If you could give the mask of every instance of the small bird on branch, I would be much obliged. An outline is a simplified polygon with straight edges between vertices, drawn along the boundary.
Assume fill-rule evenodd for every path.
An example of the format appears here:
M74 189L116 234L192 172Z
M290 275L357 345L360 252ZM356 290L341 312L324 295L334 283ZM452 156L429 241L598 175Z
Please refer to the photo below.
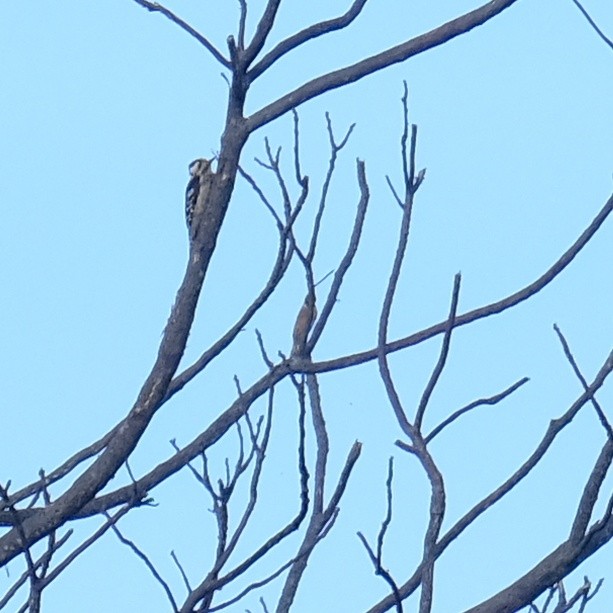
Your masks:
M297 317L293 331L293 340L292 355L303 356L305 351L307 339L309 333L317 316L317 309L315 303L315 296L314 292L309 292L306 297Z
M187 185L185 199L185 211L186 221L190 235L194 216L197 211L197 205L201 202L199 212L203 210L214 173L211 168L212 160L202 159L195 159L189 166L190 179Z

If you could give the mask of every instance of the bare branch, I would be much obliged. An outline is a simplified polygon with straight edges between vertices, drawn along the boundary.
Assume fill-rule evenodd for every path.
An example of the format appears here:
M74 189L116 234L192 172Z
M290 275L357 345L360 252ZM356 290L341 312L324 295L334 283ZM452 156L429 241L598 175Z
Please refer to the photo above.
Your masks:
M206 579L190 593L181 610L190 611L196 604L204 599L210 599L214 591L218 590L232 581L242 574L300 526L308 510L309 501L308 478L308 472L305 456L305 412L302 404L299 419L299 426L300 440L298 452L298 467L300 478L300 507L295 517L276 533L267 539L265 543L233 569L218 579L217 574L222 567L214 568ZM250 491L250 500L239 531L243 529L254 505L257 497L257 488ZM226 561L228 557L223 554L222 548L218 546L218 560ZM269 418L267 429L271 423ZM259 477L259 471L255 483Z
M365 172L365 165L363 161L357 160L356 165L358 182L360 191L360 200L357 207L352 233L345 253L334 275L330 290L320 313L319 318L314 327L308 345L309 352L315 346L323 331L338 297L344 278L352 263L360 242L370 195Z
M309 261L313 259L322 221L330 185L334 171L338 154L346 144L356 124L351 125L340 143L336 143L329 114L326 111L326 120L331 152L328 168L322 187L319 205L316 215L312 233L310 246L306 256Z
M217 61L227 68L231 68L231 63L216 48L208 39L199 33L191 26L171 11L157 2L152 2L148 0L133 0L138 4L151 12L159 12L161 13L193 37L209 51Z
M398 587L390 573L382 565L384 539L392 519L392 510L393 492L392 488L393 478L393 457L390 456L388 466L388 476L386 482L387 511L378 534L377 541L377 549L376 554L372 549L363 534L359 531L357 534L367 551L375 569L375 574L382 577L389 584L395 599L395 606L397 613L402 613L403 609L402 600L398 591Z
M238 0L240 7L240 13L238 35L238 46L240 50L244 50L245 46L245 30L247 14L247 5L246 0Z
M493 405L498 403L514 392L520 387L529 381L529 378L524 377L505 390L493 396L476 400L456 411L432 430L432 432L425 437L425 441L428 443L446 427L462 415L482 405Z
M325 537L332 526L338 514L338 506L346 487L352 471L361 453L361 443L356 441L350 450L335 489L328 504L318 512L314 504L313 513L298 553L289 573L281 594L277 608L278 613L284 613L290 610L301 578L306 567L310 555L318 543ZM320 487L323 488L323 481L320 479Z
M218 605L213 606L208 609L208 613L213 613L224 609L238 602L247 594L256 589L263 587L275 579L289 568L295 561L295 559L291 559L276 570L263 579L258 581L255 581L251 583L234 597Z
M403 205L403 211L396 251L384 298L379 320L377 343L377 359L380 375L385 387L387 395L397 420L402 430L414 443L420 436L418 431L409 421L394 385L389 368L386 349L387 341L387 333L392 306L399 280L401 270L408 244L413 203L413 195L407 183L407 197ZM416 141L416 129L413 125L412 141ZM405 134L408 129L408 119L405 111ZM403 108L406 112L406 98L403 98Z
M39 589L38 585L39 579L37 571L23 526L23 522L14 505L10 503L8 492L9 483L6 488L0 485L0 497L8 509L12 519L12 526L17 532L23 544L23 551L26 562L31 588L29 600L32 600L34 592L39 593ZM37 605L34 609L38 609Z
M293 35L281 42L276 46L259 62L247 73L248 79L252 82L284 55L308 41L330 32L344 28L351 24L360 13L368 0L354 0L352 6L348 9L346 13L336 18L314 24Z
M611 352L586 392L579 397L560 418L551 421L541 441L533 453L515 473L500 486L478 503L453 525L439 540L431 554L435 557L439 557L453 541L484 512L497 502L523 480L541 460L559 433L570 424L578 412L604 384L608 376L613 370L613 352ZM574 545L568 541L543 560L529 573L518 581L528 583L538 579L540 585L531 589L522 589L524 601L508 610L516 610L526 605L540 594L546 588L565 576L583 560L607 542L613 535L613 520L610 515L605 515L605 519L594 533L585 537L580 545ZM409 579L399 588L402 598L407 598L420 586L423 569L423 562ZM492 598L492 608L472 608L469 613L495 613L501 611L500 602L506 602L502 592ZM391 594L368 610L368 613L380 613L394 606L394 598ZM559 564L551 564L554 557ZM512 591L517 592L517 583ZM552 572L556 572L560 575L552 576Z
M9 496L10 503L15 505L25 498L58 481L75 469L80 464L94 456L104 449L106 445L119 427L119 424L97 441L77 452L56 469L45 475L45 478L25 487ZM4 503L0 501L0 510Z
M240 166L238 169L241 175L249 184L256 193L266 208L271 214L276 223L279 232L281 236L285 236L286 230L285 225L268 199L253 177L249 174Z
M593 510L598 498L602 485L613 460L613 439L608 439L601 451L582 494L569 537L569 540L574 543L579 542L586 534L589 522L592 516Z
M554 323L554 329L562 345L565 354L575 374L582 384L584 390L587 390L588 386L586 379L582 374L571 351L567 341L558 326ZM613 439L613 430L602 408L596 399L592 397L592 404L604 429L608 433L609 438Z
M593 237L613 209L613 195L571 248L533 283L499 301L458 315L460 275L456 276L447 320L390 343L389 327L411 235L414 197L426 173L416 167L417 127L409 123L408 86L404 83L401 151L404 192L386 178L401 211L399 235L380 314L376 346L369 351L314 364L311 355L321 337L360 243L369 195L364 163L356 161L360 195L351 236L319 318L316 309L315 260L337 158L352 132L353 124L339 143L335 138L330 117L326 115L331 154L310 237L301 250L293 230L309 194L309 176L301 174L301 128L296 109L303 103L432 49L485 23L512 6L517 0L481 0L482 6L427 32L345 67L316 77L245 117L248 87L285 55L323 34L346 28L361 15L367 0L346 0L349 6L341 16L308 26L274 46L270 42L282 0L267 0L251 41L247 31L248 0L238 0L237 33L227 37L229 55L158 1L134 0L141 7L164 16L198 41L223 67L229 92L220 148L198 192L195 221L188 231L189 253L187 266L151 369L123 419L109 433L47 475L41 470L38 479L12 496L0 485L0 525L7 528L0 536L0 566L19 556L27 570L0 603L0 608L30 583L29 599L19 610L39 613L42 591L110 528L143 560L165 591L174 612L213 611L237 603L246 593L287 573L277 611L289 611L313 549L329 534L340 514L340 502L361 451L361 443L354 442L328 502L330 443L319 385L318 373L347 368L376 359L387 396L404 438L397 446L416 456L430 483L429 519L423 539L422 556L413 574L400 586L382 564L384 540L392 520L392 459L387 478L387 513L378 532L376 550L359 534L378 575L384 577L391 593L371 610L402 609L404 600L421 587L419 612L428 613L432 610L435 565L439 557L460 534L532 472L557 437L587 403L592 403L608 436L584 486L568 539L520 579L473 610L482 613L527 605L534 596L548 592L545 608L557 598L556 612L579 606L581 611L596 592L586 578L583 586L568 598L561 579L613 537L613 495L602 492L613 458L613 427L594 396L613 370L613 351L590 384L585 380L559 328L555 327L565 353L584 389L580 397L557 419L552 420L537 447L513 475L472 508L441 537L446 507L445 482L428 446L435 436L465 413L481 405L498 403L526 382L526 377L492 398L478 400L452 414L424 438L425 414L447 362L452 333L458 327L501 312L535 295L556 278ZM172 441L175 453L138 480L131 471L130 460L160 408L234 342L240 332L278 288L295 256L304 267L307 295L294 328L292 352L275 363L256 329L264 374L245 390L235 374L237 395L228 407L215 394L206 396L211 423L196 429L191 442L181 449ZM183 372L179 371L210 264L240 171L271 213L278 232L278 247L267 283L233 326ZM211 569L193 589L176 555L172 554L189 593L179 608L170 589L147 556L117 529L118 520L137 506L151 502L149 491L186 467L212 497L218 538ZM289 377L297 391L296 501L279 527L262 535L257 546L235 560L261 494L263 468L272 432L273 405L279 383ZM293 173L281 173L281 147L275 151L265 140L267 160L260 165L274 173L282 198L278 213L252 178L238 167L242 151L252 132L291 110L294 118ZM411 420L392 375L390 354L440 335L444 335L439 357ZM103 513L107 521L58 565L55 552L71 533L60 539L58 531L77 519ZM297 554L260 580L245 586L257 562L303 526ZM239 450L226 458L219 474L212 471L210 449L235 426ZM307 447L306 406L311 410L314 439L311 495ZM214 599L238 579L242 592L213 607ZM267 393L266 417L251 420L249 410ZM613 48L578 0L572 0L600 37ZM600 497L607 503L604 514L593 517ZM124 465L129 475L128 485L116 487L116 481L125 482ZM242 498L235 518L236 495ZM195 468L198 456L202 458L202 470ZM287 178L293 175L299 190Z
M557 277L574 259L590 241L613 210L613 196L611 196L589 225L570 248L544 273L533 282L516 292L498 301L457 316L455 323L455 328L495 315L507 310L528 299L543 289ZM378 348L339 358L305 365L304 372L322 373L364 363L377 358ZM403 338L386 344L385 349L386 353L392 353L411 346L419 344L445 332L447 321L442 322Z
M414 197L419 186L415 183L414 175L417 133L416 125L411 125L410 160L404 156L403 163L405 171L405 199L402 210L402 219L396 251L379 320L377 355L380 376L384 384L387 396L399 426L411 441L410 451L417 457L429 480L431 489L428 524L424 540L422 562L420 566L421 590L419 609L420 613L430 613L432 605L434 574L434 567L436 560L436 547L446 509L446 498L443 477L427 447L419 429L409 421L391 376L386 349L387 331L391 309L398 283L408 243ZM456 277L451 313L447 326L448 331L452 330L459 290L459 277ZM406 147L406 137L408 133L408 103L406 85L403 99L404 121L405 127L402 143L403 152ZM397 598L397 592L392 595Z
M116 522L112 522L111 525L112 530L114 531L120 542L130 548L145 564L155 579L162 587L172 607L172 610L176 613L179 611L169 586L164 580L146 554L139 549L133 541L124 537L117 527ZM107 514L105 514L110 523L112 518Z
M447 328L445 332L438 361L433 371L420 400L417 410L415 420L415 427L421 431L422 422L428 402L441 375L445 365L448 356L451 338L451 334L453 330L458 304L461 279L461 274L457 273L455 276Z
M394 64L402 62L411 57L442 44L486 22L514 4L518 0L491 0L479 8L450 21L428 32L387 50L360 61L350 66L334 71L313 79L248 117L246 127L248 131L252 132L305 102L333 89L347 85Z
M258 24L253 39L245 51L244 56L245 66L249 66L261 50L273 26L277 11L279 7L281 0L268 0L266 7Z
M185 586L187 591L190 592L192 588L186 573L177 556L173 550L171 550L170 554L178 569L180 573Z
M604 33L597 25L591 17L586 10L578 0L571 0L578 8L590 25L602 40L613 50L613 40L609 39Z
M570 612L577 602L581 601L580 613L585 610L585 605L596 595L602 583L600 580L593 592L589 595L590 583L585 577L584 585L567 601L563 584L560 576L560 568L564 569L564 577L578 566L577 558L583 559L583 555L577 550L571 547L565 542L513 585L498 594L487 601L470 609L464 613L499 613L503 611L517 611L527 604L525 595L533 592L534 599L553 582L552 594L558 593L558 603L552 613L565 613ZM595 550L590 552L585 557L592 554ZM546 580L552 582L545 585Z
M135 506L132 504L127 504L118 511L88 538L57 565L45 578L41 580L41 590L46 587L60 575L65 570L70 566L74 560L92 545L97 542L104 533L115 523L131 510Z
M216 243L215 239L221 228L235 174L229 175L215 175L210 196L212 200L207 208L206 223L201 225L190 237L190 255L183 281L180 287L161 341L157 357L149 375L143 384L134 405L98 458L77 478L66 492L50 505L22 522L23 534L14 529L0 537L0 564L11 560L30 544L46 536L65 521L80 511L112 478L134 449L157 411L163 403L171 380L177 369L185 349L200 294ZM233 142L233 149L224 151L220 154L220 167L235 163L241 145Z
M270 297L282 279L292 259L293 249L287 247L287 229L281 226L278 251L268 279L264 287L231 328L208 349L192 364L174 378L169 385L164 401L166 402L192 380L208 366L214 358L220 355L222 351L228 347Z
M301 171L300 156L300 143L299 116L297 112L294 108L292 112L294 128L294 160L295 180L299 185L303 185L305 177L304 178Z
M392 495L393 473L393 457L390 457L388 467L388 476L386 482L387 514L381 526L377 540L377 560L382 561L382 554L384 539L387 531L391 523L392 517L392 503L393 499Z
M323 512L324 504L324 493L326 474L327 462L329 451L329 438L321 404L321 399L317 377L314 375L308 375L306 379L309 396L314 431L316 439L317 451L317 455L315 465L314 486L313 507L313 514L319 514Z
M265 459L272 426L272 415L274 400L274 388L269 392L268 406L265 421L265 426L261 441L259 444L253 432L251 435L251 441L252 449L245 463L245 468L250 465L253 458L255 458L255 464L250 482L249 493L249 499L241 518L233 534L226 545L225 550L216 563L220 570L225 565L233 551L235 550L241 536L244 532L247 526L249 520L255 508L258 497L258 486L262 472L264 460ZM242 471L236 470L237 477Z
M188 461L198 456L203 450L220 438L230 425L246 411L247 406L268 389L269 385L277 383L293 369L285 361L253 385L243 403L236 403L218 417L209 428L178 454L158 466L139 481L145 492L178 470ZM532 283L510 296L499 301L458 316L456 320L456 327L502 312L529 298L545 287L562 272L586 245L602 225L613 209L613 195L577 240L554 264L551 268ZM377 357L378 349L375 349L330 361L300 364L301 372L326 372L367 362ZM84 507L75 517L86 517L130 500L133 494L128 488L122 488L99 498ZM446 321L402 339L388 344L385 351L390 353L425 341L445 331ZM329 297L311 336L313 342L323 324L325 313L331 310L346 269L345 262L352 259L355 251L350 250L336 274ZM361 212L352 236L352 244L357 244L368 199L368 189L365 178L363 163L358 162L358 174L362 191ZM177 391L178 383L169 387L169 393Z
M73 534L73 530L68 530L61 538L54 542L52 549L48 548L34 563L35 568L38 569L47 566L53 554L62 547ZM30 577L30 571L28 567L19 578L7 591L0 600L0 609L1 611L17 593L22 586L27 582Z
M260 348L260 352L265 363L269 369L272 369L274 366L273 362L270 359L267 354L262 336L259 330L256 328L255 332L259 348Z

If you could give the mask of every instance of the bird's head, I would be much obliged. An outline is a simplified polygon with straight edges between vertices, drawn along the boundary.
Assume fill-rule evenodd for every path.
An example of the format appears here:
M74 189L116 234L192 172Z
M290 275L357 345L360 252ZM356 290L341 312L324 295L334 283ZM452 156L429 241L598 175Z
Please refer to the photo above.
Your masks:
M211 164L211 160L203 159L204 158L199 158L190 163L189 168L189 172L191 176L195 176L196 174L200 174L207 171Z

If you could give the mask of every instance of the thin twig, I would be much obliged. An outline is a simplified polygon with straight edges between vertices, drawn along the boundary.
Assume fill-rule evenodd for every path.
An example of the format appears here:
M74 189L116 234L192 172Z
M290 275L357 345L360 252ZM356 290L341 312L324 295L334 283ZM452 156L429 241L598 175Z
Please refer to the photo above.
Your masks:
M46 474L44 481L40 480L19 490L10 496L10 502L15 505L22 500L49 486L63 478L82 463L86 461L103 450L115 433L120 428L121 423L112 428L111 430L98 440L85 448L80 450L54 470ZM2 509L2 503L0 503L0 509Z
M117 527L114 521L111 526L120 542L132 550L135 555L141 559L154 577L162 587L171 605L174 612L178 613L178 608L168 584L162 577L146 554L131 540L123 536L123 535ZM111 516L105 513L107 520L111 521Z
M327 172L322 186L318 209L316 214L309 248L306 256L308 260L312 261L320 231L323 216L326 206L328 193L335 168L338 154L345 146L355 126L355 123L350 126L342 140L338 144L335 140L330 115L326 112L326 118L328 135L331 153Z
M417 409L414 423L416 428L421 431L422 423L426 408L433 392L445 366L449 352L452 331L453 331L458 304L461 279L461 274L457 273L455 276L447 328L445 331L438 361L424 390Z
M287 53L308 41L324 34L344 28L351 24L360 13L367 0L354 0L353 4L345 14L336 18L315 24L291 36L278 44L259 62L248 72L249 79L253 81L270 67L275 62Z
M188 578L186 573L183 567L174 551L175 550L171 550L170 554L181 575L182 579L187 591L189 592L192 590L191 585Z
M356 164L357 176L360 192L360 199L357 206L352 232L346 250L336 271L329 291L323 307L315 324L309 340L309 351L314 347L323 332L335 305L344 279L353 261L360 243L370 196L369 188L366 178L365 165L363 161L357 159Z
M568 360L575 374L580 381L584 390L587 390L588 384L585 378L582 374L572 353L569 345L566 339L557 324L554 324L554 329L562 345L564 353ZM613 430L602 408L595 397L591 399L592 404L603 427L608 434L609 438L613 439Z
M567 410L561 417L551 421L544 435L534 451L526 461L499 487L475 505L448 530L438 541L432 553L437 559L447 548L464 530L475 522L477 518L499 501L527 476L542 459L549 448L562 430L568 426L582 407L589 402L594 393L603 386L607 378L613 371L613 352L611 352L604 362L601 368L590 385L588 391L583 393ZM572 556L577 564L601 545L601 541L593 536L591 541L588 533L582 543L579 552L573 547L567 555ZM402 598L407 598L418 588L422 580L423 562L399 589ZM367 613L380 613L394 606L394 597L390 594L369 609ZM563 565L555 565L566 573L571 566L564 566L571 563L571 559L565 559ZM546 565L551 563L546 557L539 565ZM528 574L524 577L525 581L532 575ZM559 547L553 555L560 552Z
M606 202L588 226L567 251L562 254L556 262L533 282L514 293L500 300L457 316L454 328L457 328L503 312L530 298L548 286L574 259L586 246L613 211L613 194ZM378 357L378 347L369 350L338 358L305 365L304 371L322 373L365 363ZM388 342L385 347L385 351L389 354L424 342L444 332L447 324L446 320L430 327L395 341Z
M613 49L613 40L609 39L604 33L598 26L578 0L571 0L578 8L590 25L598 35L607 45Z
M132 504L126 504L82 543L77 547L52 570L45 578L41 580L43 584L42 587L45 587L55 580L58 576L72 564L76 558L87 550L90 546L99 541L102 535L134 507Z
M301 490L300 498L301 502L299 511L293 519L238 565L221 577L216 576L222 565L216 566L207 578L198 586L191 591L183 606L185 610L189 610L202 600L210 598L214 592L236 579L289 535L299 528L307 513L309 504L308 473L306 458L305 439L306 435L305 424L305 409L301 408L299 419L299 433L298 466ZM237 531L238 535L243 529L257 499L257 484L258 474L252 484L250 492L250 502ZM225 562L227 558L224 553L227 536L225 532L218 537L223 540L224 547L218 539L218 549L217 560ZM271 412L267 424L268 433L271 423ZM233 541L230 539L230 545L234 547ZM273 406L269 404L269 412ZM266 436L266 441L268 441L268 434Z
M241 51L245 49L245 30L247 15L247 5L246 0L238 0L240 7L240 13L238 35L238 46Z
M462 415L474 409L484 405L494 405L498 403L529 381L529 377L524 377L503 391L493 396L476 400L470 403L464 407L456 411L437 426L425 437L425 441L428 443L444 429Z
M8 493L9 483L6 488L0 485L0 497L11 515L13 526L17 531L21 539L23 553L26 561L31 587L31 592L38 589L37 585L39 580L36 567L30 550L21 519L15 507L11 502Z
M73 534L73 530L68 530L63 536L55 541L52 550L48 548L34 563L36 569L41 568L44 566L48 566L48 562L52 555L64 545ZM29 569L26 569L19 578L4 594L0 601L0 610L2 610L15 595L19 590L30 578L30 573ZM42 585L41 592L43 587Z
M193 37L199 42L212 54L214 58L227 68L231 68L231 63L216 48L208 39L199 33L190 25L170 10L157 2L152 2L148 0L133 0L138 4L151 12L159 12L165 16Z
M388 466L388 476L386 480L386 489L387 507L386 516L383 521L377 537L377 549L376 554L372 549L363 534L360 532L356 533L367 551L375 569L375 575L380 576L387 582L390 587L395 598L395 605L397 613L402 613L403 609L402 600L398 591L398 587L390 572L383 567L383 549L384 539L392 519L392 510L393 492L392 488L393 480L393 457L390 456Z

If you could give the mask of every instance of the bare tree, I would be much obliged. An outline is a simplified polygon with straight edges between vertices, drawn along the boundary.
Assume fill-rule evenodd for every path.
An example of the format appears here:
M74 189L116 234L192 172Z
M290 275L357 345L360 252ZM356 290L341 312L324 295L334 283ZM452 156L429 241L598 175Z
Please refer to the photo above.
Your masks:
M201 45L203 51L229 75L226 115L217 155L194 169L188 262L153 365L130 411L108 433L55 468L15 491L6 481L0 489L0 521L6 530L0 539L0 560L4 566L19 556L26 567L0 601L0 608L10 605L29 585L29 597L19 610L40 611L42 592L109 530L140 557L163 588L171 611L215 611L236 604L247 594L281 577L276 611L290 611L311 555L339 520L340 505L363 449L357 440L345 453L345 462L338 474L331 474L329 456L332 440L325 421L320 376L376 362L386 395L402 437L396 441L397 448L415 457L430 485L429 514L418 565L400 576L386 569L383 551L388 529L400 512L393 513L394 469L390 459L386 491L387 511L374 545L363 533L358 534L375 574L384 581L388 594L375 603L363 603L367 611L403 610L409 597L419 592L419 612L432 611L436 562L456 538L532 473L558 437L584 407L592 405L604 433L601 451L586 482L567 538L516 581L470 610L476 613L514 611L529 606L534 611L583 609L599 588L588 581L572 596L567 598L562 580L613 537L613 496L600 492L613 458L613 428L596 396L613 369L613 353L602 357L600 369L591 377L584 375L559 327L555 330L583 390L569 407L561 407L537 446L513 474L446 529L446 482L430 443L458 419L480 407L501 403L528 381L524 376L491 396L480 398L448 415L431 429L424 420L434 391L447 364L455 330L513 308L531 298L557 278L592 239L613 209L613 196L554 263L530 283L506 297L463 313L459 309L462 276L455 276L446 320L401 338L390 338L389 324L408 247L414 206L427 172L418 164L417 127L410 123L407 86L402 97L403 125L400 149L402 184L386 178L401 215L393 263L380 312L376 345L353 354L316 361L312 355L329 326L345 280L359 250L371 198L366 162L358 160L354 169L358 194L351 233L342 257L335 264L327 292L321 290L326 275L314 266L338 158L351 136L353 125L340 137L328 115L329 162L322 185L314 187L302 167L298 108L304 103L422 53L487 24L514 4L516 0L493 0L432 30L343 68L315 77L246 116L245 109L252 85L286 55L320 37L351 26L360 16L367 1L354 0L344 14L309 26L267 49L281 0L268 0L251 37L247 36L247 0L241 0L237 32L227 37L227 51L222 51L186 21L157 2L134 0L137 4L172 21ZM236 377L236 397L228 406L217 405L214 418L184 446L173 441L174 453L125 486L113 487L112 479L128 462L151 424L153 417L222 354L277 292L291 264L298 263L304 275L304 302L288 335L294 342L290 353L272 356L261 333L257 337L263 367L261 376L245 389ZM277 231L278 251L268 277L240 318L188 366L181 362L237 179L245 181L268 212ZM151 504L155 489L181 471L189 471L210 498L217 531L212 563L194 583L176 555L174 559L183 578L185 593L176 594L143 550L120 531L120 520L137 507ZM240 548L257 506L274 504L260 497L260 485L274 428L276 394L283 383L292 387L297 407L295 463L299 498L287 521L275 531L261 536L261 544L245 556ZM274 180L282 197L280 204L273 200L241 155L249 138L264 126L291 112L294 118L292 173L285 172L280 153L265 139L265 157L254 167ZM440 354L415 410L409 409L390 366L390 357L440 336ZM239 582L291 536L301 538L293 554L272 571L244 585ZM234 432L239 440L236 457L226 459L224 476L217 477L209 456L222 439ZM92 516L103 519L99 528L67 553L75 521ZM295 229L308 201L317 201L317 210L307 244L299 242ZM534 601L544 593L546 602L538 608ZM596 504L604 498L604 511L596 513Z

